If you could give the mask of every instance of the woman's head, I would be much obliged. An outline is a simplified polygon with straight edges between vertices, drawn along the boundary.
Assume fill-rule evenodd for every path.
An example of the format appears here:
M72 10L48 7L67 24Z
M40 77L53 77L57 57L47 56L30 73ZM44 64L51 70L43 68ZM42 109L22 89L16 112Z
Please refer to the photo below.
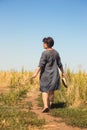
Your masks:
M45 49L49 48L52 48L54 44L54 41L52 37L48 37L46 38L47 37L43 38L43 42L45 46ZM48 48L46 48L46 47L47 47Z

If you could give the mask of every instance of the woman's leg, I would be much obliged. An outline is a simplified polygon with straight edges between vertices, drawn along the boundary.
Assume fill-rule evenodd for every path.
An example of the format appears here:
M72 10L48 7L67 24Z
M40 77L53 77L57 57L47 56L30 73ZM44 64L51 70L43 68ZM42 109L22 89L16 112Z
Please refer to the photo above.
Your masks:
M49 105L50 107L53 103L54 99L54 91L50 91L49 94Z
M43 109L48 108L48 93L46 92L42 92L42 98L44 107L45 108Z

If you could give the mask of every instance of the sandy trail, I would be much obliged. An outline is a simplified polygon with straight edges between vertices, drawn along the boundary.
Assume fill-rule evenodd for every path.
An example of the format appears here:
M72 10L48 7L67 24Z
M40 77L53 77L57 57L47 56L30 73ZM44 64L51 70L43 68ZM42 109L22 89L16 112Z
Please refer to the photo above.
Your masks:
M51 116L51 115L48 114L50 113L44 113L40 112L42 111L42 109L40 106L39 108L37 104L39 104L37 102L39 101L36 100L38 97L40 93L38 89L33 89L32 91L27 94L26 102L27 101L32 102L33 107L32 110L34 112L38 115L39 118L44 118L46 121L46 125L43 126L43 130L87 130L87 128L83 129L75 127L69 126L67 126L63 121L62 123L61 118Z

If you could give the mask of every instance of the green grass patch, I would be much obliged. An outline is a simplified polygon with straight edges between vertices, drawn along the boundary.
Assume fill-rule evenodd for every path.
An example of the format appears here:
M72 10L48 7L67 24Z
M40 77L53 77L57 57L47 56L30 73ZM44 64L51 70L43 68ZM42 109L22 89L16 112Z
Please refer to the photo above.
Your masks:
M0 129L7 130L18 130L16 129L21 130L28 130L29 126L34 126L41 127L45 122L45 120L43 119L38 119L36 114L30 111L31 110L26 111L28 110L23 110L17 107L6 106L4 107L5 106L0 106Z
M0 102L3 104L10 104L8 105L17 104L15 103L19 102L19 100L21 100L25 95L26 97L26 94L28 90L23 88L23 89L12 90L14 91L11 90L9 93L4 94L0 94Z
M50 114L57 117L62 117L63 121L70 125L75 126L82 127L83 128L87 128L87 110L85 110L78 108L74 109L76 108L71 109L73 108L57 108L59 109L55 109L51 110Z

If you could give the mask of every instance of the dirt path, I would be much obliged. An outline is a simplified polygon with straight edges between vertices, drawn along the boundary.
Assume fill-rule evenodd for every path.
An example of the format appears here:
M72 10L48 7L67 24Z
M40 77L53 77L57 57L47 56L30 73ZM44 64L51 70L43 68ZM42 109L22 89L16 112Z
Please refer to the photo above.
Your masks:
M39 94L40 94L39 90L36 88L34 89L33 89L29 92L27 94L27 98L25 98L25 102L26 101L32 102L33 108L32 106L32 111L36 113L38 116L38 118L42 119L41 118L46 120L46 125L43 126L43 130L87 130L87 128L85 129L81 129L76 127L68 126L63 122L61 122L61 118L51 116L51 115L48 114L50 113L44 113L40 112L42 111L42 108L37 106L38 102L36 99L37 99ZM0 89L0 93L5 93L6 91L6 93L10 90L6 87L2 88L1 86Z
M33 89L32 91L27 94L26 102L27 101L31 101L33 106L32 111L36 113L37 114L39 118L44 118L46 121L46 125L43 126L43 130L87 130L87 128L85 129L81 129L76 127L68 126L63 122L61 122L61 118L58 118L50 116L49 113L43 113L41 112L42 108L40 106L39 108L37 104L39 104L37 102L39 101L35 100L39 97L38 96L40 93L38 89Z

